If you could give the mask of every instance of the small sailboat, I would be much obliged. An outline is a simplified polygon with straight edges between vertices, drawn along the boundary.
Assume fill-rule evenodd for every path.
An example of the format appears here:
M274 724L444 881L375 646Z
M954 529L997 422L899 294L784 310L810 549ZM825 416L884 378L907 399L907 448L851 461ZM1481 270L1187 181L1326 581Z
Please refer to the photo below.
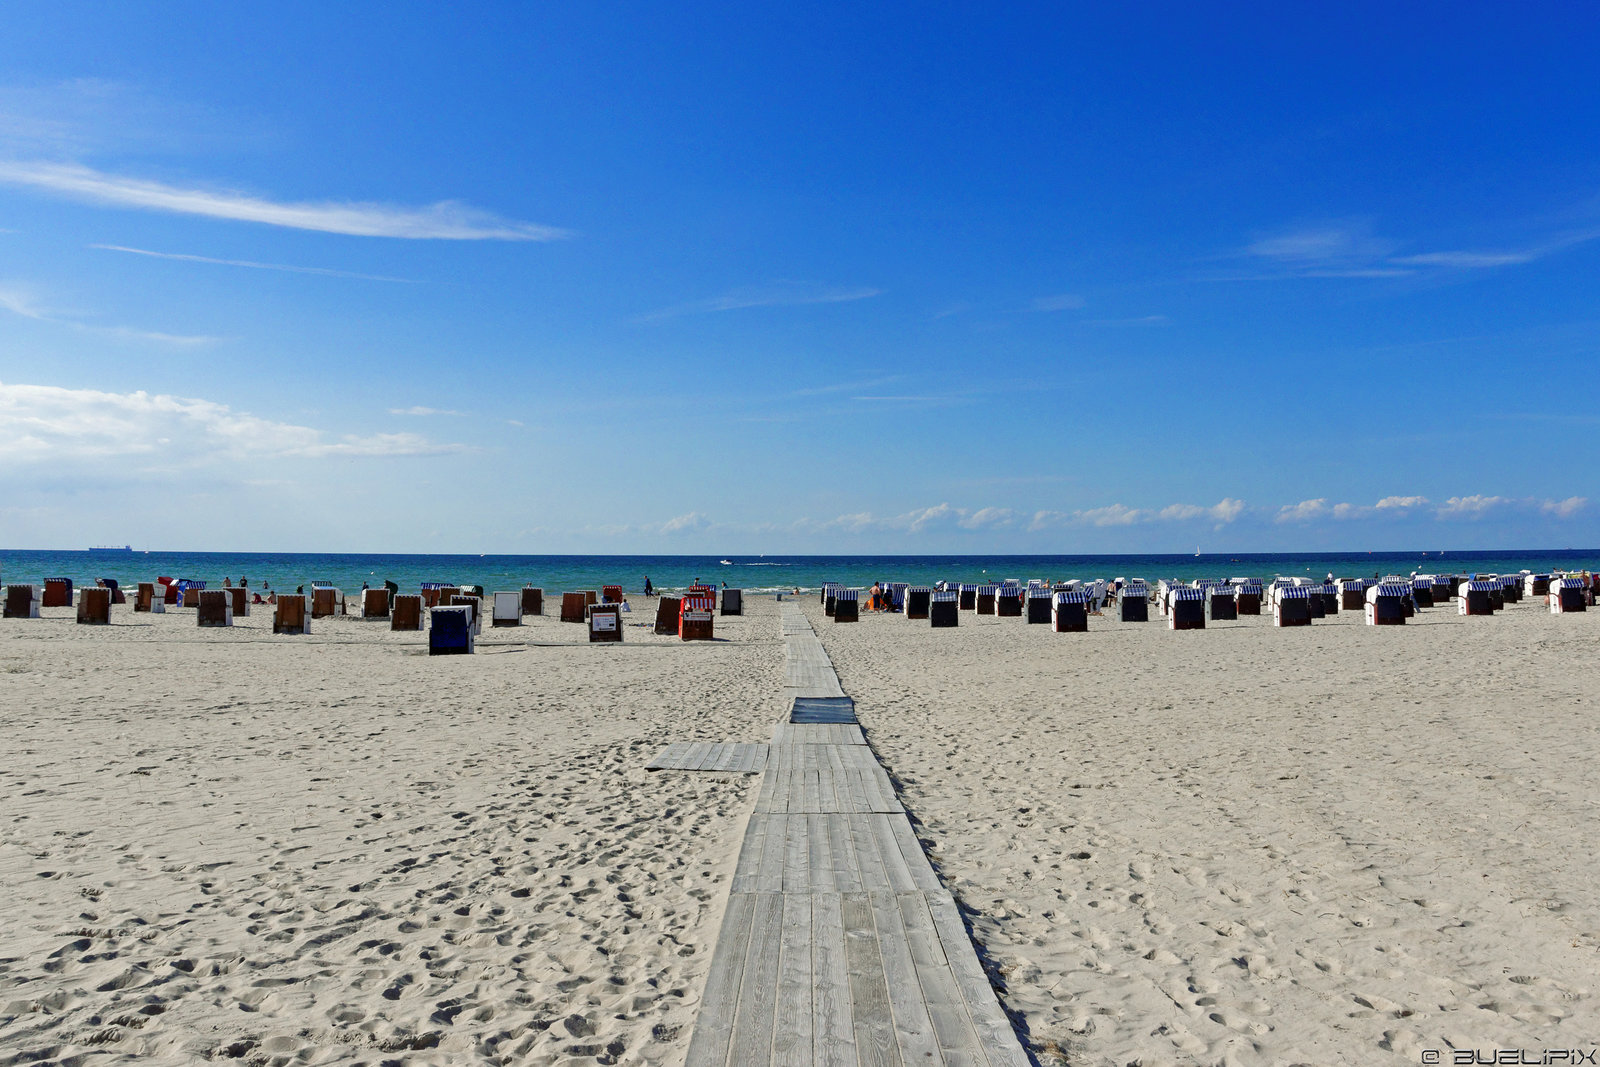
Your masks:
M731 560L723 559L719 561L721 565L732 565Z

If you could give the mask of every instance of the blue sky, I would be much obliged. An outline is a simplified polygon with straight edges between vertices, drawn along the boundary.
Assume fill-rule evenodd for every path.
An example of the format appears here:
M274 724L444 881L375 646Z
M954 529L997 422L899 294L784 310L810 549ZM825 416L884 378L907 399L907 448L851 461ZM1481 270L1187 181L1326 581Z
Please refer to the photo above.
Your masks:
M57 2L6 5L0 59L0 544L37 548L128 542L148 548L533 552L942 552L1557 547L1600 545L1600 503L1594 496L1600 244L1600 25L1592 5L1147 6L1133 13L1059 4L990 14L965 5L813 6L793 11L682 5L140 5L138 10Z

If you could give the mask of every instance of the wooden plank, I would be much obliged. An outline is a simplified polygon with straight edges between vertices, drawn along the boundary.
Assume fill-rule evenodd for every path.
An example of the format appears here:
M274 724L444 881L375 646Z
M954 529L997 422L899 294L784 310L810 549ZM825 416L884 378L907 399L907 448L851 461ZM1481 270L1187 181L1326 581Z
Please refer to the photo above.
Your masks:
M854 844L847 817L840 814L830 814L824 816L832 865L832 879L837 892L860 892L864 890L860 865L856 857Z
M852 1030L859 1063L864 1067L904 1067L896 1038L871 903L866 893L841 894L841 919L844 935L845 959L850 997Z
M897 848L911 874L916 889L925 892L939 892L944 888L926 855L908 818L890 820L890 824Z
M787 841L789 816L785 814L765 815L767 826L762 853L757 866L755 891L766 893L782 892L783 867Z
M776 1067L813 1067L813 897L785 894L783 898L782 927L776 993L776 1006L771 1062Z
M783 862L782 889L786 894L807 894L811 892L809 873L808 816L803 814L791 814L786 819L786 838Z
M915 1064L940 1062L940 1051L913 963L896 896L890 893L873 893L868 895L872 906L895 1035L904 1061Z
M813 991L815 1060L816 1067L856 1067L857 1061L851 1005L850 977L846 962L845 936L841 914L841 897L834 893L813 897Z
M972 1024L991 1067L1028 1067L1029 1061L982 968L953 899L945 893L927 895L930 914Z
M687 742L672 742L646 764L646 770L677 769L683 756L689 747Z
M776 998L784 908L782 895L775 893L752 894L755 903L744 973L740 986L730 1048L731 1063L735 1065L769 1063L771 1058L776 1012Z
M890 889L890 884L876 836L870 823L874 816L865 814L852 814L847 816L853 846L860 871L863 890L870 892Z
M757 884L757 873L760 859L764 851L765 835L769 820L763 816L752 815L748 820L730 887L730 892L735 894L754 892Z
M832 876L833 866L829 837L825 821L828 816L821 814L809 814L804 817L806 821L806 834L808 850L807 867L808 880L812 892L838 892Z
M947 1064L979 1067L987 1062L981 1051L976 1031L972 1025L933 923L925 895L920 893L901 894L897 899L911 957L937 1041Z
M908 892L917 890L917 886L895 836L894 820L906 821L904 816L886 815L867 816L877 851L883 864L888 887L892 892Z
M730 897L718 938L705 988L695 1022L685 1063L687 1067L727 1067L735 1012L749 945L755 898L747 893Z

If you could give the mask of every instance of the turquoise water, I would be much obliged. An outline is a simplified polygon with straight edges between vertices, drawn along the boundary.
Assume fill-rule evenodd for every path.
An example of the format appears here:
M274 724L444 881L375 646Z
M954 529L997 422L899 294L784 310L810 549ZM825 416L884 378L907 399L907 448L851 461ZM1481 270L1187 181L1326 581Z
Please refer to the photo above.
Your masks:
M733 557L690 556L422 555L289 553L215 553L0 550L0 582L34 582L63 575L81 583L108 576L126 585L163 576L204 580L216 586L226 577L283 590L324 579L348 590L393 580L405 591L426 580L483 586L489 591L535 585L556 592L619 584L632 593L641 590L647 574L658 589L682 589L698 579L758 593L814 589L828 581L866 587L879 580L929 584L939 581L996 581L1004 579L1126 577L1194 579L1206 577L1345 576L1441 571L1455 573L1600 569L1600 549L1532 551L1221 554L1190 555L801 556Z

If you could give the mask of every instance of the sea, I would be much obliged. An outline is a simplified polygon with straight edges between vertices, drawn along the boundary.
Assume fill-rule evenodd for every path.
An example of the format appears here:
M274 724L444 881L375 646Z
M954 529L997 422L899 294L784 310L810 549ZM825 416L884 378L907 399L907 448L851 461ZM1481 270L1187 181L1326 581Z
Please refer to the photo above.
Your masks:
M550 593L620 584L628 592L641 592L647 576L657 590L681 590L698 581L723 585L754 595L813 591L828 581L864 588L878 581L931 585L938 582L998 582L1009 578L1050 580L1137 577L1147 580L1295 576L1365 577L1417 573L1505 573L1600 569L1600 549L1517 551L1405 551L1213 554L765 556L614 555L445 555L328 553L0 550L0 583L38 583L47 578L68 577L79 585L110 577L127 586L164 576L200 580L218 588L224 579L248 578L250 587L287 591L316 582L329 582L348 591L393 580L405 592L431 581L501 590L537 585Z

